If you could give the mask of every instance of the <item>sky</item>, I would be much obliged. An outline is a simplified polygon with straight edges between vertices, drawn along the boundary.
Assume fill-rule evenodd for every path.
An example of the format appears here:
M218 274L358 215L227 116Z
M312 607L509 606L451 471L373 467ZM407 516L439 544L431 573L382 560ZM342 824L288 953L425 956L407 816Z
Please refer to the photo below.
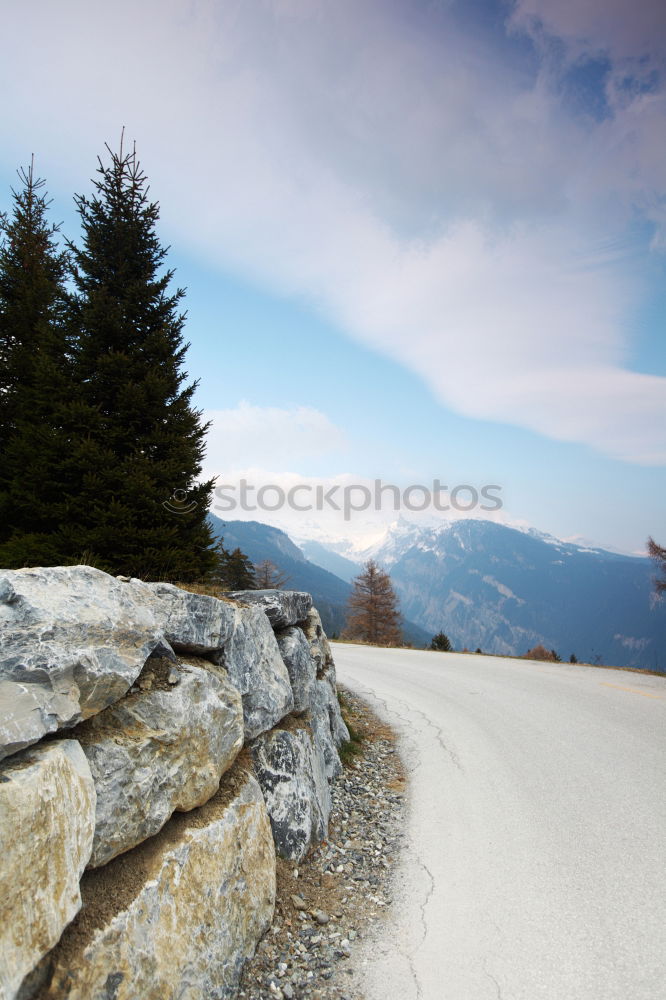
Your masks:
M117 149L122 127L136 149L161 210L159 233L187 299L188 372L200 381L196 403L211 421L205 470L221 484L267 485L350 486L443 484L465 509L486 485L498 486L503 508L416 512L415 517L488 516L625 551L643 552L647 535L666 540L666 6L662 0L143 0L118 0L112 8L95 0L35 0L29 5L5 4L0 113L0 208L9 208L17 169L35 153L36 171L47 180L53 217L74 240L79 234L73 194L87 194L105 142ZM298 535L369 537L397 514L392 510L339 511L241 510L218 498L216 514L274 522ZM276 490L263 493L269 507L280 501Z

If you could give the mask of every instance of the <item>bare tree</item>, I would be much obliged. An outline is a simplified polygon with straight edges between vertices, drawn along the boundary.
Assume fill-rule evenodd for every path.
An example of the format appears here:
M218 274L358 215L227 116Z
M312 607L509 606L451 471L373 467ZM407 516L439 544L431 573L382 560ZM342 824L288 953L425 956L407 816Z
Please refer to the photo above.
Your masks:
M523 658L525 658L533 660L555 662L561 662L561 659L555 650L549 650L539 643L527 651Z
M663 576L655 578L654 582L656 591L659 593L666 591L666 548L659 545L649 536L647 544L648 555L657 563L658 570Z
M363 571L353 580L353 589L349 599L347 622L342 638L354 639L382 646L402 646L403 639L398 601L388 574L377 566L372 558L365 565Z
M289 580L288 575L282 572L276 564L266 559L254 566L256 589L282 589Z

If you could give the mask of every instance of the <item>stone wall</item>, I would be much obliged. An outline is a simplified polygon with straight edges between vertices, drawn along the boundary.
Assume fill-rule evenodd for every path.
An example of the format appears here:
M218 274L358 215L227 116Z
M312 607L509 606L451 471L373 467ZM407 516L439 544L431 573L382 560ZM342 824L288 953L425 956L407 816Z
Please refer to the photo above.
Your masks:
M276 853L297 861L326 834L330 809L330 783L341 770L337 748L347 735L338 707L334 663L319 617L308 594L276 591L237 592L221 600L164 584L112 577L88 566L0 571L0 1000L219 1000L235 996L243 963L271 922L274 907Z

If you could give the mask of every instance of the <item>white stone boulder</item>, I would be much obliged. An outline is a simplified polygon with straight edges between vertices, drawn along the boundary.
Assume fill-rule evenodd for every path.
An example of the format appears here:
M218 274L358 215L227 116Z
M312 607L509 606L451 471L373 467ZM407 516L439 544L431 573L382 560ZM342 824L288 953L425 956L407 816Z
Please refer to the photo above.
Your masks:
M313 700L310 717L312 729L315 741L323 756L327 777L331 780L338 776L343 770L337 748L343 742L349 739L349 733L341 715L335 687L331 680L330 676L327 672L322 679L316 680Z
M258 737L251 745L254 768L268 809L277 853L286 859L300 861L312 845L326 838L331 804L331 798L322 751L307 728L292 723L288 728L279 727Z
M318 611L312 608L302 626L310 646L311 654L316 664L317 676L311 703L311 725L316 742L321 748L324 757L327 776L331 780L341 773L342 767L337 749L342 743L349 739L349 733L341 715L337 696L336 673L332 650L323 628Z
M46 734L88 718L122 697L137 677L149 655L157 649L168 651L162 632L141 585L126 584L90 566L75 566L0 571L0 759L34 743Z
M244 602L263 609L274 629L282 629L305 620L312 606L312 598L310 594L303 592L270 589L266 590L251 590L230 592L226 595L231 599Z
M226 675L217 676L194 662L175 665L164 659L150 658L138 681L139 689L77 728L76 735L88 760L97 792L96 827L90 867L98 867L157 833L175 811L187 811L203 804L216 793L222 775L232 764L242 747L244 735L241 697Z
M174 815L167 827L156 837L104 867L86 873L82 883L84 909L43 964L34 994L26 991L22 1000L35 996L42 1000L227 1000L235 997L242 967L271 923L275 898L275 853L267 812L256 779L237 766L226 775L216 796L194 813Z
M145 585L154 602L154 611L156 619L161 626L168 641L176 651L197 654L204 654L220 649L231 635L234 627L234 605L211 596L188 591L167 583L150 583Z
M302 624L303 631L310 645L311 653L316 664L317 675L321 676L327 671L331 672L335 682L335 668L331 648L320 619L319 612L313 606Z
M317 670L315 661L312 656L310 646L302 629L297 626L292 626L276 633L279 650L288 672L294 698L294 713L303 713L311 707Z
M283 662L275 636L266 616L260 607L252 606L234 608L234 628L222 651L215 658L226 670L231 681L242 696L246 741L271 728L294 708L294 699L288 672Z
M81 908L79 881L91 854L95 824L95 790L88 763L77 741L62 739L29 749L0 764L0 1000L13 1000L24 978L57 942L65 928Z

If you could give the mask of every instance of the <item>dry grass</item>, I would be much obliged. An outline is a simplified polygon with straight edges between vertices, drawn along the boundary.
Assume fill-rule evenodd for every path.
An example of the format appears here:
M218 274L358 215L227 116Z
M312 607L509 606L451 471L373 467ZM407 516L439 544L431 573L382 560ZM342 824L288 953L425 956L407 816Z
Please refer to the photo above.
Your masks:
M195 583L189 583L175 582L174 585L180 589L198 594L214 597L221 600L229 600L228 596L229 590L221 585L207 582Z

